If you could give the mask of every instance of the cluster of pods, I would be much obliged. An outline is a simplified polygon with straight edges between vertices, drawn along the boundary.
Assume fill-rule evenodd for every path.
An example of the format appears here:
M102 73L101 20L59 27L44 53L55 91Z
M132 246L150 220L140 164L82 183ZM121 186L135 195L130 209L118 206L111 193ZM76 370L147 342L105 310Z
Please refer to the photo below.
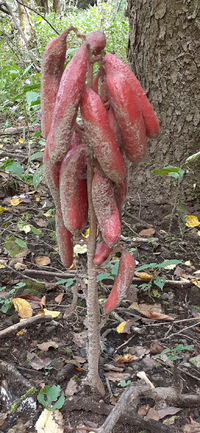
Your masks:
M93 160L94 174L92 185L92 201L99 227L100 238L96 248L94 259L94 266L100 266L110 254L115 244L119 241L121 230L121 213L127 190L127 175L126 164L127 160L136 165L143 159L146 151L146 137L156 137L159 132L159 124L156 116L139 82L129 68L116 55L105 53L106 41L105 34L99 31L92 32L85 36L82 44L64 70L66 51L66 38L71 29L67 29L48 44L44 52L42 64L41 88L42 133L46 140L43 162L44 175L54 201L56 209L56 233L61 259L65 267L70 267L73 261L73 236L82 231L88 222L87 162L88 155ZM113 287L104 307L104 312L108 313L118 305L124 297L131 283L135 267L134 259L129 253L122 249L118 273ZM88 66L91 61L99 63L99 69L90 86L86 84L88 72ZM77 123L77 116L81 116L82 122Z

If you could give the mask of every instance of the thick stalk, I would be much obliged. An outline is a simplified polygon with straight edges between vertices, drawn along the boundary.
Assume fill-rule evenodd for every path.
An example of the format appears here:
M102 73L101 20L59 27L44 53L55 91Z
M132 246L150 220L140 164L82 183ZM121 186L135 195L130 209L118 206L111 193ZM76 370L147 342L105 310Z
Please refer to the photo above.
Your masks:
M93 391L103 396L105 393L104 388L99 376L98 370L99 366L100 346L100 313L98 299L98 295L96 279L96 270L93 263L95 253L96 241L96 232L97 228L96 223L96 218L93 206L92 197L93 164L93 158L90 149L88 149L87 166L87 183L88 193L89 215L90 226L89 237L87 245L87 255L88 277L88 286L87 307L88 329L89 348L88 349L88 383ZM91 60L91 54L88 46L88 85L92 88L93 74L93 64Z

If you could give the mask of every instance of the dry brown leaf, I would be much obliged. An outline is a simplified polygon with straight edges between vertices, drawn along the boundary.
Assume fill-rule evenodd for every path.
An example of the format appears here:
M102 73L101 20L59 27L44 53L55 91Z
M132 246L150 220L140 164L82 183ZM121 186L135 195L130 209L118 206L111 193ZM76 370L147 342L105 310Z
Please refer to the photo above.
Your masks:
M81 364L86 362L86 359L82 357L78 356L75 356L73 357L75 361Z
M33 312L30 304L27 300L19 298L13 298L12 301L14 305L15 310L18 312L19 317L23 318L23 319L32 317Z
M87 337L88 334L87 331L84 331L80 333L73 333L73 341L78 347L82 347L85 344Z
M36 370L39 370L45 367L48 367L49 365L52 361L51 359L46 357L42 359L41 359L36 355L30 352L28 352L27 355L27 359L29 359L29 362L32 368Z
M129 308L137 310L139 312L144 315L144 316L154 320L162 320L173 321L174 319L172 317L161 313L161 305L159 304L153 304L155 305L147 304L141 304L133 303Z
M182 428L183 432L184 433L200 433L200 424L196 422L190 417L191 423L192 424L187 424Z
M152 342L150 346L150 353L153 354L159 354L166 348L158 341L156 340Z
M19 271L22 270L26 269L27 267L27 265L23 263L19 263L19 262L15 264L14 267L15 269Z
M143 416L143 417L146 416L149 410L150 406L148 405L144 406L141 406L138 410L138 415Z
M166 416L170 415L174 415L183 409L175 407L167 407L163 409L157 411L159 416L159 419L163 419Z
M150 228L148 229L144 229L141 231L139 233L140 236L148 236L148 237L153 235L155 233L155 229L154 228Z
M139 359L136 355L133 355L129 353L128 354L122 355L120 355L114 359L114 363L117 364L119 364L130 363Z
M51 262L50 258L47 256L39 256L35 257L35 262L38 267L42 266L46 266L50 264Z
M112 364L104 364L103 366L104 370L110 371L123 372L124 368L124 366L122 367L118 367Z
M35 425L35 430L36 428L37 433L64 433L64 425L63 416L59 410L49 411L46 409L44 409L37 421Z
M44 351L48 351L49 347L52 347L56 349L58 348L58 344L56 342L52 341L47 341L49 342L44 342L40 344L37 344L37 346L40 350L46 352Z
M130 320L128 320L128 321L120 323L120 325L118 325L117 330L118 333L126 333L130 334L131 330L130 331L132 324L133 326L133 322Z
M61 303L64 295L64 291L63 293L61 293L55 298L55 302L59 304Z
M40 227L47 227L48 225L48 221L47 221L43 219L35 219L36 224Z
M45 309L46 307L46 296L44 295L40 301L40 305L42 309Z
M130 373L122 373L111 371L113 372L105 373L103 374L105 375L103 376L108 377L109 380L113 382L119 382L123 380L127 380L130 379Z
M154 409L156 408L150 408L145 418L146 421L147 419L147 421L151 419L156 420L154 421L159 421L159 416L156 410Z
M77 384L73 378L71 378L68 383L67 386L66 390L65 391L65 396L71 396L73 395L77 392L78 388Z
M10 260L9 261L9 266L13 266L17 263L23 263L23 259L30 253L30 250L28 248L24 248L23 251L22 251L15 256L15 257Z
M37 297L32 295L19 295L18 298L24 299L29 302L30 306L31 304L32 309L36 309L40 307L40 304L41 300Z

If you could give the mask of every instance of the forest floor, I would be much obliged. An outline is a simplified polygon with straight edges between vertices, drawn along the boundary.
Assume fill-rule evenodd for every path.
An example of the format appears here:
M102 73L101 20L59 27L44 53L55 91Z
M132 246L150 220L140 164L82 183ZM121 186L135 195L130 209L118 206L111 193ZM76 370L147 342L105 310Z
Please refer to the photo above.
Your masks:
M87 337L86 304L84 296L86 253L76 255L75 260L82 283L79 287L77 306L68 318L64 319L64 312L72 303L76 271L75 266L67 271L61 264L54 232L54 218L48 210L54 207L47 186L42 182L34 192L32 185L28 188L27 184L0 170L0 235L1 239L0 250L0 305L5 312L0 311L0 372L1 376L0 401L0 432L35 432L35 424L44 407L37 400L37 395L44 386L58 385L65 396L65 401L60 411L64 419L64 432L94 430L103 423L124 389L131 383L137 390L144 389L137 398L137 403L130 413L127 408L112 431L129 433L150 432L195 433L200 431L200 252L200 234L197 227L186 227L182 237L179 232L177 215L173 215L171 231L169 227L173 204L147 206L144 202L139 209L135 206L133 198L128 196L123 217L121 242L126 249L134 254L137 268L144 265L143 274L136 273L127 299L108 317L102 317L101 339L100 375L105 387L105 397L99 401L92 397L90 388L83 383L87 373ZM2 141L1 160L6 154L22 164L27 164L27 159L23 157L25 150L19 144L17 135ZM99 277L98 288L100 302L107 297L113 284L115 262L109 264L107 268L98 270ZM19 323L19 315L35 316L45 309L56 314L49 322L43 314L38 321L18 333L10 327ZM200 204L185 204L187 215L200 216ZM152 386L159 390L164 387L156 399ZM40 165L36 159L32 164L33 171ZM171 390L175 391L176 397L166 397ZM163 265L168 260L181 262ZM12 298L14 298L18 311L14 309ZM126 326L118 327L121 322L126 322ZM32 153L40 150L36 145ZM160 353L165 349L171 349L164 354ZM141 379L141 371L147 375ZM147 377L150 382L147 393ZM29 388L35 388L32 395Z

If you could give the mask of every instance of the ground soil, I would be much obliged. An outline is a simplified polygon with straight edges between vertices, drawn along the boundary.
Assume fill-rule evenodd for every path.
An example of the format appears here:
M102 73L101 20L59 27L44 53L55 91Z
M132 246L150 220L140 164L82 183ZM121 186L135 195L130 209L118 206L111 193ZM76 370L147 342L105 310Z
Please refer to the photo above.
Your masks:
M0 300L6 299L6 295L17 283L24 282L25 286L16 290L12 296L33 295L40 299L46 296L46 309L56 311L60 311L60 315L52 321L31 326L19 335L10 334L1 339L0 360L7 363L7 367L1 368L1 390L0 411L5 414L0 427L0 432L35 431L35 423L43 409L42 405L37 402L37 393L46 385L60 385L61 391L65 392L70 379L74 378L77 388L76 393L66 397L64 405L60 410L64 418L65 431L70 432L72 428L85 424L91 431L103 423L114 401L112 394L117 397L124 388L118 384L124 379L136 384L144 383L136 374L143 370L155 387L182 387L182 393L199 395L200 389L200 370L187 362L193 356L200 354L199 326L194 324L194 315L198 320L199 311L192 306L198 307L200 299L199 288L190 282L191 276L195 279L194 272L199 270L200 247L198 227L190 228L186 227L182 236L178 224L178 216L175 212L171 220L173 204L148 205L144 203L136 207L132 197L127 198L122 221L122 243L127 250L134 249L134 256L139 266L144 264L161 263L165 260L179 259L182 263L174 269L147 270L172 281L161 290L154 283L149 290L142 290L141 285L147 280L136 280L127 301L123 303L115 310L124 321L131 320L133 324L141 332L118 333L116 329L120 322L118 318L110 315L105 321L101 330L100 376L105 386L106 396L101 402L91 394L90 388L83 383L87 373L87 356L85 334L80 334L87 331L85 319L87 315L84 291L80 288L77 307L68 319L64 321L63 314L72 301L72 290L56 284L61 278L58 273L65 274L66 270L61 264L54 234L54 218L45 216L48 209L53 207L52 199L45 184L41 183L34 194L29 193L34 189L10 176L5 176L1 171L0 175L1 189L1 206L8 211L0 213L1 232L0 258L5 260L8 266L0 269L1 279L0 286L5 288L0 294ZM176 365L163 361L155 361L150 349L155 341L161 343L164 348L173 348L180 344L193 347L179 353ZM123 416L112 431L115 433L123 431L129 433L158 431L169 416L155 422L154 427L144 428L144 412L141 416L141 426ZM150 319L128 308L133 301L154 305L161 304L162 312L174 319L174 321ZM176 416L168 431L179 433L187 423L191 424L191 419L200 423L200 412L198 407L185 407ZM11 262L8 242L12 237L24 240L29 250L21 261L25 267L14 269L15 262ZM138 359L122 364L123 370L116 379L109 379L111 390L107 387L105 374L112 371L107 365L113 364L116 355L135 354ZM6 313L0 312L0 331L20 321L18 315L12 304ZM148 408L165 408L164 400L158 404L153 399L139 397L136 414L142 408L148 412ZM112 282L109 278L98 284L99 298L107 298ZM30 353L37 355L44 363L49 357L52 362L45 368L37 369L30 361ZM196 203L184 203L188 215L200 216L200 205ZM26 394L30 384L37 389L26 406L21 404L21 396ZM39 235L31 231L27 233L19 230L19 225L22 221L42 231ZM26 193L28 197L15 207L10 202L11 198ZM58 345L45 351L37 345L51 340ZM36 264L36 257L50 257L50 263L44 266ZM74 259L82 268L82 279L85 272L85 255ZM24 273L31 269L35 272L28 276L46 284L40 284L30 279L25 278ZM140 233L143 229L155 228L155 232L150 236ZM15 153L16 136L10 145L9 151ZM57 304L55 299L60 293L64 293L61 303ZM184 277L188 284L172 285ZM15 410L9 414L10 405L16 400ZM33 311L34 316L42 308L38 306ZM67 271L74 278L76 269ZM39 162L35 162L34 169ZM16 371L22 375L17 376Z

